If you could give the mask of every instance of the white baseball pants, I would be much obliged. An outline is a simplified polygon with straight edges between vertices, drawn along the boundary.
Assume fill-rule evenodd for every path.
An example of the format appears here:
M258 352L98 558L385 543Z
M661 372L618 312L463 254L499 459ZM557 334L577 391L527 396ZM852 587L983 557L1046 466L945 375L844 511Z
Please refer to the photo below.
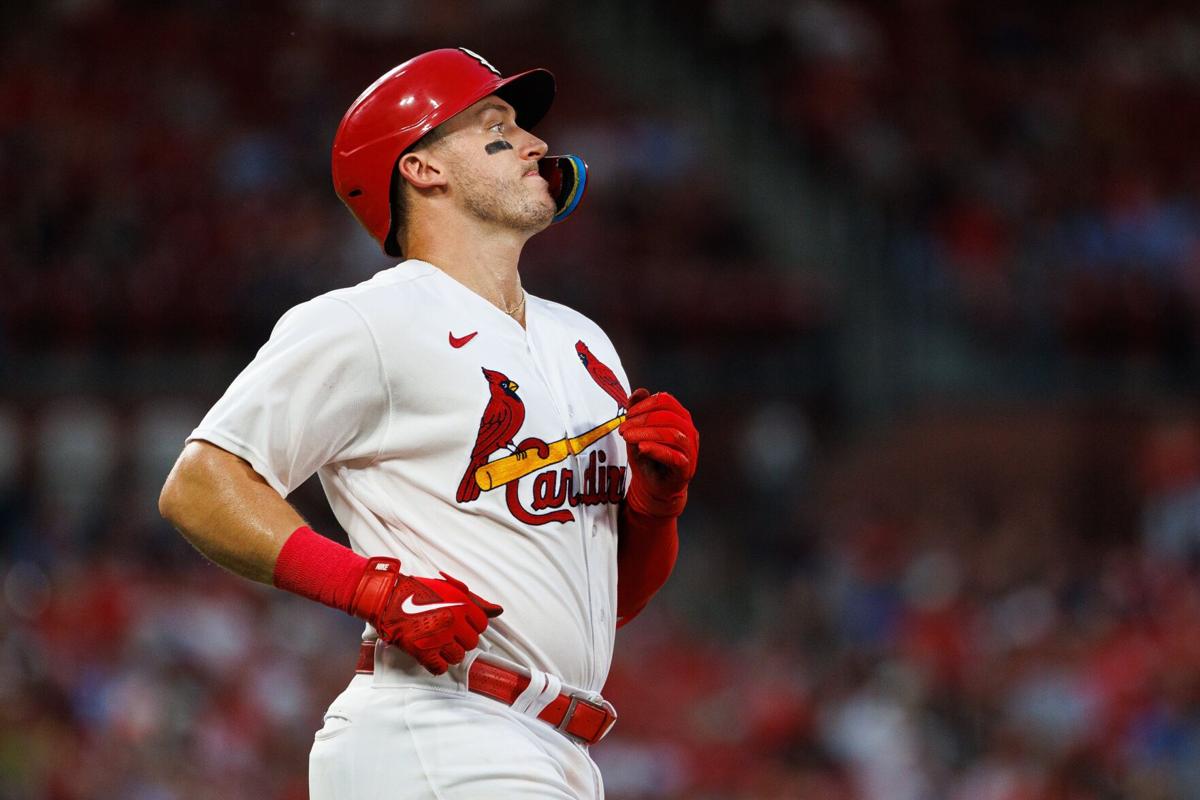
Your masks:
M519 713L499 702L452 687L404 686L374 680L374 675L357 675L328 708L323 727L316 734L310 757L310 800L478 800L482 798L541 798L557 800L602 800L602 779L585 746L577 744L534 716Z

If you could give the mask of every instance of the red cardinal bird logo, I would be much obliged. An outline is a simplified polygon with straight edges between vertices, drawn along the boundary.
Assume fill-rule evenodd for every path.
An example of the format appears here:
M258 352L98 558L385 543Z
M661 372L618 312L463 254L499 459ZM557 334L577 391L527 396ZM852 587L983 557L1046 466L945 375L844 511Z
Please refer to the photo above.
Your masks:
M490 398L480 420L480 427L471 455L470 462L459 486L456 497L459 503L471 502L480 496L480 488L475 479L476 470L488 462L489 455L502 448L515 452L514 439L525 419L525 407L516 393L518 385L500 372L483 368L482 371L489 385Z
M611 397L617 402L619 412L623 412L629 407L629 397L626 391L610 368L595 357L584 342L581 340L576 343L575 348L580 361L597 384Z

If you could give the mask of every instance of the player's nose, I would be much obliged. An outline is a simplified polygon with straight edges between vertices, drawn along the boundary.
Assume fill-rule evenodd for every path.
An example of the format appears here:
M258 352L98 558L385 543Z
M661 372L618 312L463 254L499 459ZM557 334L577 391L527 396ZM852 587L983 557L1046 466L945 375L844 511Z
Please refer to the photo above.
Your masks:
M545 156L548 151L548 145L542 140L531 133L525 132L526 139L521 149L521 154L523 158L530 160L538 160Z

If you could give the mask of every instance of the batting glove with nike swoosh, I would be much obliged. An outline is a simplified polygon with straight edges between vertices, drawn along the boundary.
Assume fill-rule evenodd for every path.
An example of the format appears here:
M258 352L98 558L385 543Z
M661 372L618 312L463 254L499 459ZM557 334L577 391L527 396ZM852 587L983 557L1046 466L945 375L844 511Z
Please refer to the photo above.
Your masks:
M500 615L503 609L471 592L465 584L443 573L441 579L410 576L400 573L400 562L395 558L377 557L369 560L351 603L351 613L371 624L385 641L401 648L414 657L425 669L436 675L444 674L450 665L460 663L468 651L477 647L480 635L487 627L489 620Z

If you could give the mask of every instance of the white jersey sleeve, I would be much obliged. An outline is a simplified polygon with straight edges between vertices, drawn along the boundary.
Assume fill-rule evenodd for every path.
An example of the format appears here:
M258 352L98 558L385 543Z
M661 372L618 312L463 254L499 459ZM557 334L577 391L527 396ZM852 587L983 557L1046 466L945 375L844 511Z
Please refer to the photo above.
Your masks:
M189 436L189 440L205 440L246 460L269 484L285 497L325 464L350 461L369 463L377 457L389 422L390 391L385 380L377 343L368 325L354 307L339 298L323 296L292 308L280 319L266 343Z

